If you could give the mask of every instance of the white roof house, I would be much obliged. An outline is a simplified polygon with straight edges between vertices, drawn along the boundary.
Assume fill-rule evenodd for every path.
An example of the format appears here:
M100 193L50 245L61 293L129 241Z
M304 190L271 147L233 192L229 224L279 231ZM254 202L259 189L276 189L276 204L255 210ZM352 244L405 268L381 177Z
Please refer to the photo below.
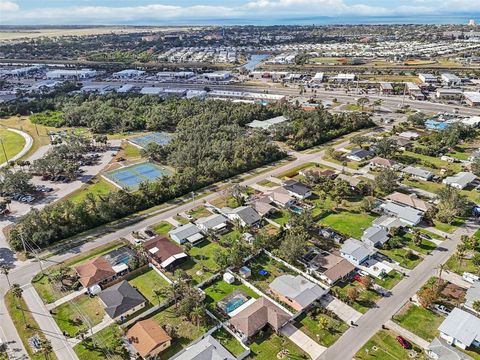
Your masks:
M316 73L314 77L310 80L312 81L310 82L319 83L323 82L324 78L324 74L323 72L319 72L317 73Z
M450 345L444 340L436 337L428 346L428 354L430 358L440 360L474 360L472 357Z
M353 264L358 266L365 261L376 252L373 248L368 246L362 242L352 238L350 238L345 241L340 250L340 255Z
M200 218L196 221L196 225L197 225L199 229L206 233L206 232L211 231L217 232L222 230L226 228L227 226L227 220L223 215L219 214L212 214L212 215L205 217Z
M135 69L126 69L121 71L113 73L113 77L118 78L131 78L138 77L144 74L146 72L144 71L143 71Z
M480 105L480 92L464 92L464 96L467 103L471 106L476 106Z
M471 126L477 128L480 126L480 116L470 116L472 117L462 119L461 121L464 125Z
M476 176L473 173L469 172L460 172L453 176L447 177L442 181L445 184L449 185L458 189L463 189L469 185L474 181L476 180Z
M288 120L285 116L279 116L274 118L268 119L263 121L255 120L247 124L247 126L254 128L260 128L266 130L272 126L277 124L282 123Z
M169 232L170 237L175 241L180 244L182 244L188 241L193 244L197 243L203 239L203 235L200 230L197 226L191 223L186 224L181 226Z
M402 168L402 172L412 176L418 179L427 181L431 180L434 176L432 172L425 170L421 168L410 166L408 166L403 169Z
M389 234L387 229L383 227L375 226L371 226L364 231L361 240L368 245L373 247L377 247L382 245L386 243L389 239Z
M443 322L438 329L440 333L440 337L447 341L448 343L463 349L473 346L477 347L480 346L480 318L477 317L465 311L455 307L453 310Z
M339 74L333 77L332 78L333 81L344 82L355 81L356 79L356 74L348 73L339 73Z
M474 281L472 285L467 291L465 295L465 307L473 311L473 303L476 301L480 301L480 281Z
M403 223L410 226L414 226L418 225L421 221L423 217L423 212L417 209L410 207L391 202L387 202L383 204L382 203L381 207L386 214L396 217Z
M329 291L324 289L300 275L295 276L291 275L283 275L274 279L269 286L272 291L294 303L296 307L303 309L309 306L315 301L325 295Z

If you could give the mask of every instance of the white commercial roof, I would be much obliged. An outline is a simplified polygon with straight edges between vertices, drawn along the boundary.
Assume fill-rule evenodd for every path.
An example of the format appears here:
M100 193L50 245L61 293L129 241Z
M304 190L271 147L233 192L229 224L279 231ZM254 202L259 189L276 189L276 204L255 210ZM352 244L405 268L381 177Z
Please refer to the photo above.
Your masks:
M480 103L480 92L464 92L464 94L465 98L471 101L476 103Z

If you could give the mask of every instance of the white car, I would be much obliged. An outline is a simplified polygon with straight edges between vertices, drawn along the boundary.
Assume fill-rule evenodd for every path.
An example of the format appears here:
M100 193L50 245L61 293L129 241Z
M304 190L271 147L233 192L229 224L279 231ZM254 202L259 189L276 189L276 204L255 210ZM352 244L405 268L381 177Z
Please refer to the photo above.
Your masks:
M472 284L477 281L480 281L480 277L471 273L467 272L464 272L462 276L463 279L468 282Z
M451 311L450 309L443 305L439 304L435 304L434 307L437 311L445 315L449 315Z

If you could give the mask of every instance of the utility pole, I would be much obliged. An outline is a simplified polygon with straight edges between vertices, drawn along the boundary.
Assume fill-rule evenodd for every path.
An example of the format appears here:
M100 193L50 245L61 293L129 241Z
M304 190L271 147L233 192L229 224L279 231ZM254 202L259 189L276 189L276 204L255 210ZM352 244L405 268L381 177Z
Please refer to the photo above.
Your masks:
M402 107L403 107L405 103L405 99L406 93L407 85L408 84L404 83L404 89L402 101Z
M4 142L2 137L0 137L0 142L2 146L3 151L5 158L5 162L8 163L8 159L6 151L4 146Z
M193 191L192 190L191 194L193 202L194 207L195 205L195 192Z

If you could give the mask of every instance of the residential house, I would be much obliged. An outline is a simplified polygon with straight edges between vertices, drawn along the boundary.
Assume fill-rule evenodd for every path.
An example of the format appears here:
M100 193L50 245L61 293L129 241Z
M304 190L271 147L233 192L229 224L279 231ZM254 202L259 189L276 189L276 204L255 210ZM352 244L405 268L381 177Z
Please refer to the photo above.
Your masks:
M377 156L370 160L369 165L371 169L386 169L399 170L401 166L400 165L400 164L393 160L391 160L380 157Z
M188 346L179 353L173 356L170 360L236 360L237 358L233 355L221 344L213 337L210 335L206 335L208 336L203 337L198 341Z
M404 150L411 144L411 140L409 139L398 136L394 136L390 138L397 142L396 143L399 147L400 150Z
M404 205L420 210L424 212L428 211L432 206L430 203L419 198L413 194L406 194L398 192L395 192L385 197L387 200L399 204Z
M290 319L290 315L266 298L265 297L261 297L231 318L229 322L236 331L245 341L253 336L268 325L272 327L275 332L278 332Z
M476 180L476 176L473 173L469 172L460 172L453 176L447 177L442 181L445 185L449 185L458 189L463 189L467 187Z
M188 260L188 255L184 252L183 248L175 244L165 237L161 236L158 236L153 239L149 240L144 243L144 247L147 256L150 262L155 266L160 269L164 269L169 271L178 266L187 260Z
M306 266L308 271L318 277L323 281L330 285L333 285L339 281L345 280L351 277L355 271L355 266L342 257L335 254L324 251L320 251L316 249L312 249L305 255L304 255L300 261Z
M403 132L398 135L401 138L411 140L415 140L420 137L420 134L418 132L409 130Z
M143 359L154 359L164 350L171 346L171 341L172 339L158 323L152 319L148 319L139 321L127 331L126 336L128 340Z
M242 227L248 227L256 225L261 221L261 216L250 206L241 206L233 209L226 207L221 209L221 212L229 219L234 222L238 222Z
M470 347L480 347L480 318L477 317L459 308L454 308L452 311L442 323L438 329L440 333L440 337L444 339L447 343L458 347L465 350Z
M98 296L105 308L105 312L109 315L109 317L116 321L121 320L145 307L147 301L141 294L126 281L124 280L100 292Z
M387 229L383 227L371 226L364 231L361 240L369 246L374 247L380 247L388 241L390 237Z
M376 252L373 248L368 246L362 242L356 239L350 238L345 241L340 250L340 255L349 261L354 265L358 266L370 258Z
M286 208L292 206L295 202L295 198L286 188L282 187L277 187L269 192L268 195L272 202L281 207Z
M417 209L408 206L400 205L396 203L392 202L387 202L381 205L382 210L388 215L396 217L402 221L406 226L414 226L418 225L421 221L423 217L423 212Z
M474 309L474 302L476 301L480 301L480 281L474 281L471 287L466 291L465 296L465 300L464 307L472 311L479 312L475 310Z
M374 152L364 149L352 149L346 157L350 160L359 162L362 161L366 160L374 156Z
M440 338L435 337L433 341L429 344L427 354L431 359L438 360L474 360L472 357L450 345L444 340Z
M96 285L103 285L110 282L116 278L116 273L113 269L111 265L107 260L102 257L98 257L81 264L74 268L79 277L79 281L84 287L88 289Z
M288 193L294 197L299 199L302 200L308 198L312 195L311 189L309 187L302 183L295 180L288 180L283 183L283 188L288 191Z
M345 174L339 174L335 180L336 181L342 180L347 182L350 186L353 189L357 188L359 184L360 184L362 180L360 178L356 178Z
M434 178L434 174L429 171L425 170L421 168L410 166L408 166L403 169L402 168L402 172L416 179L426 181L430 181Z
M129 246L123 246L119 248L111 251L103 256L110 264L115 272L117 276L122 275L129 271L129 267L128 265L133 258L137 257L137 255Z
M178 228L174 229L169 232L170 237L175 241L180 244L187 242L187 241L193 245L198 243L203 240L204 236L199 228L195 225L191 223L187 223L187 224L179 226Z
M394 217L386 215L383 215L373 221L372 224L373 226L382 227L383 227L389 230L392 228L401 228L405 226L405 225L401 220L396 217Z
M274 295L297 311L301 311L307 308L318 299L325 295L329 291L324 289L300 275L295 276L291 275L283 275L276 278L270 283L269 288L270 292Z
M206 217L199 218L195 223L200 230L206 235L212 232L217 234L221 234L227 230L227 218L220 214L213 214Z
M275 212L279 209L272 205L272 200L270 196L266 195L258 199L254 202L253 201L252 206L257 213L261 216L263 217Z

